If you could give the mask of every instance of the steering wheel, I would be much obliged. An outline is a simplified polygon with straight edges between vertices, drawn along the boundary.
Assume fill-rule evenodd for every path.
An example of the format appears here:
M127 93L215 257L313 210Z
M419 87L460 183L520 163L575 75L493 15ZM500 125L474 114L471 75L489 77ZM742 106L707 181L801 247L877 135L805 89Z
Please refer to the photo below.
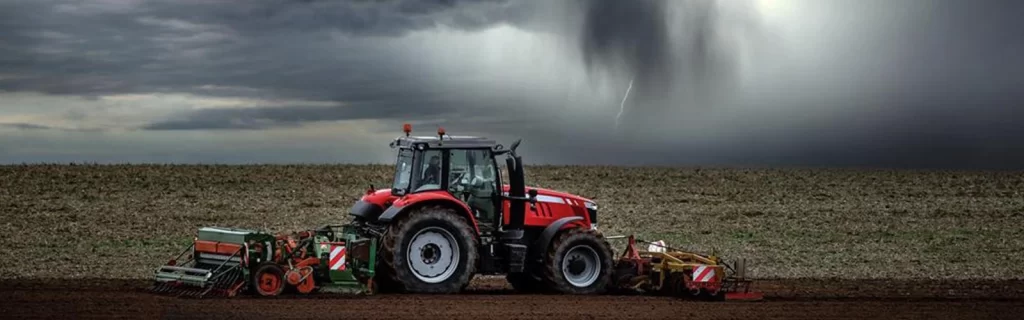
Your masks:
M466 184L462 182L462 181L466 174L465 172L452 172L452 173L449 180L449 187L463 186Z
M464 181L468 173L464 171L462 172L453 172L454 176L453 178L449 180L449 188L452 193L457 195L457 196L465 201L471 193L469 181Z

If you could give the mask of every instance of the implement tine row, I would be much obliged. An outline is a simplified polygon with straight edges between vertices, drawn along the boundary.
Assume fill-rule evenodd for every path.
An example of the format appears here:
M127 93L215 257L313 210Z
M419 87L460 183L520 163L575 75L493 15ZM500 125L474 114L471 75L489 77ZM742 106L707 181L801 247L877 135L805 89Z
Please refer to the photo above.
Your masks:
M713 255L704 255L685 251L667 246L661 241L653 242L637 239L633 236L628 236L628 245L617 262L615 279L623 279L618 285L623 289L628 289L667 294L684 298L719 301L726 300L741 300L754 301L763 299L762 293L750 291L751 280L746 279L746 260L739 260L732 266ZM648 250L640 250L636 243L645 243L649 245Z
M223 255L209 254L196 251L194 243L176 258L171 260L168 264L157 269L156 274L156 281L149 291L160 294L166 294L179 297L201 298L209 296L233 296L244 287L244 278L243 267L240 262L243 258L244 247L240 248L230 255ZM191 256L183 263L179 264L175 262L191 250L194 255L210 255L204 257L204 263L200 263L196 256Z

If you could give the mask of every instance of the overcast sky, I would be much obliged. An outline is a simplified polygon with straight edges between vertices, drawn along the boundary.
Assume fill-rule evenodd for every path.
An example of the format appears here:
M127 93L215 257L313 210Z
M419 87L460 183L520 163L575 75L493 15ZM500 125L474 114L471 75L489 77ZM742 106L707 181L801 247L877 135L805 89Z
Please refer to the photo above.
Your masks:
M626 1L431 0L427 1L170 0L0 1L0 163L43 162L303 163L392 162L394 152L386 146L408 121L418 133L431 134L441 125L451 134L491 136L506 144L523 137L521 152L529 163L734 166L847 166L986 169L1024 169L1024 29L1022 1L904 0L714 0Z

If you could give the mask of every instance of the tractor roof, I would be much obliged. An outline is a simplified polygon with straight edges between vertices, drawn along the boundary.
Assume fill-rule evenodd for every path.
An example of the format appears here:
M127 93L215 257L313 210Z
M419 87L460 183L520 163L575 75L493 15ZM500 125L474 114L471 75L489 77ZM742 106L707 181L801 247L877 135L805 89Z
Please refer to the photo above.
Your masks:
M425 144L427 148L451 148L456 149L479 148L494 148L498 143L494 140L482 137L468 136L453 136L445 135L443 141L437 136L403 136L395 139L391 144L393 147L410 148L420 144Z

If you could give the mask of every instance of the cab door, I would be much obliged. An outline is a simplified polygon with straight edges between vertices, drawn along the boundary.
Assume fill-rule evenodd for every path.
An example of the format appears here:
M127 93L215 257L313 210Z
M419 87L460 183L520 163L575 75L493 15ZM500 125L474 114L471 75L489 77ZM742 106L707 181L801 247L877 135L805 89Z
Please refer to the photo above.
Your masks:
M499 198L499 173L490 149L456 149L448 151L449 178L448 190L452 195L461 200L470 208L482 232L496 230L500 219Z

